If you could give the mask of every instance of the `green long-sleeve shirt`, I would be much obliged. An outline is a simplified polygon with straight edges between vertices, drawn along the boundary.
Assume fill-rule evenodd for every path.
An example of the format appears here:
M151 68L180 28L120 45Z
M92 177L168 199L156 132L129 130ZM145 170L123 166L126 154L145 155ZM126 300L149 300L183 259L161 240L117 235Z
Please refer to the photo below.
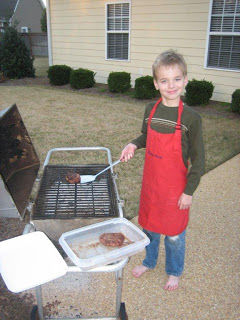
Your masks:
M202 133L202 125L201 116L193 109L186 105L184 106L181 118L182 136L182 152L183 160L187 168L187 161L190 160L190 167L187 178L187 183L184 192L185 194L192 195L199 184L201 176L204 174L205 168L205 162L204 147ZM161 103L157 108L152 118L151 124L151 128L156 131L162 133L174 133L178 114L178 107L169 107L165 106ZM143 120L141 134L138 138L135 139L131 142L136 145L138 149L146 147L147 133L147 125L150 113L156 102L151 102L146 107Z

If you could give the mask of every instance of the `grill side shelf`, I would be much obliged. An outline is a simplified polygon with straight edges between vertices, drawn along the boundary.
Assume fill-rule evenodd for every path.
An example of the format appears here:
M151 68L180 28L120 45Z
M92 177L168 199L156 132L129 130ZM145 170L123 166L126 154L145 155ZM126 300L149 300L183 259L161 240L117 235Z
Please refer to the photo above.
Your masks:
M68 172L76 172L82 175L94 175L108 166L104 164L93 164L91 165L73 165L49 165L45 166L39 189L33 208L33 219L62 219L85 218L97 218L118 217L119 213L117 199L113 182L113 178L110 170L108 170L98 177L94 182L87 184L71 184L66 181L66 176Z

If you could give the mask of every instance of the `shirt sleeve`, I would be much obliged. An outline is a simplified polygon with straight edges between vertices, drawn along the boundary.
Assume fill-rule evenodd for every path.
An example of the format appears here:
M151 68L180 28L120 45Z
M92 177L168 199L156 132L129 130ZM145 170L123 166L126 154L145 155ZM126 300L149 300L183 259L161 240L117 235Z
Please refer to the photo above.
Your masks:
M137 146L137 149L145 148L146 147L147 133L147 124L146 120L148 111L147 110L147 106L144 113L144 115L142 125L141 134L142 132L142 134L131 142Z
M185 188L184 193L188 195L192 195L197 188L200 182L201 176L204 174L205 170L205 156L203 139L202 130L202 121L200 115L197 120L193 122L189 129L189 146L190 168L187 177L187 183Z

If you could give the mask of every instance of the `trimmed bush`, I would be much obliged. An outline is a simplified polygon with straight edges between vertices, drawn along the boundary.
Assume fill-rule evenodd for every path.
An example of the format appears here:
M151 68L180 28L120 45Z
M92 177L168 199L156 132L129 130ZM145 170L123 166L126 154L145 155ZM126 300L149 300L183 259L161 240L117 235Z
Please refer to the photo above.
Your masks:
M234 113L239 113L240 115L240 89L236 89L233 93L232 95L231 108Z
M203 106L207 105L212 96L214 88L213 83L205 80L198 80L194 79L190 81L189 81L186 87L185 102L190 106L195 106L200 105L198 106Z
M16 78L35 77L35 69L33 66L33 57L31 57L30 52L27 48L23 40L20 35L14 27L7 27L4 33L1 38L0 47L0 69L6 77L14 79Z
M50 66L48 70L48 76L49 80L52 85L64 85L69 83L70 81L70 75L72 70L71 67L70 67L66 65L52 65L54 66Z
M136 79L135 82L135 97L141 99L150 99L155 97L159 92L160 91L156 90L153 82L153 77L151 76L143 76L141 77Z
M93 86L95 83L95 82L94 78L95 74L93 71L86 69L84 69L80 68L76 70L72 70L70 78L70 86L73 88L77 89L81 89L93 87Z
M0 83L4 82L5 80L5 78L3 72L0 71Z
M130 73L124 72L111 72L108 77L108 83L109 91L112 92L118 92L122 93L126 91L131 88L131 78Z

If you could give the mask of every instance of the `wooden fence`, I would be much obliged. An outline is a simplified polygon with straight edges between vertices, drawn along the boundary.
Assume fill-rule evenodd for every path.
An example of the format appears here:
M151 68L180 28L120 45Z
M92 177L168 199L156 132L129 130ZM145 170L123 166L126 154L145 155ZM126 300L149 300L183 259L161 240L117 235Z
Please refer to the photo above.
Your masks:
M32 56L48 56L48 45L47 34L45 33L21 33L22 38L23 38L25 43L27 47L30 51Z

